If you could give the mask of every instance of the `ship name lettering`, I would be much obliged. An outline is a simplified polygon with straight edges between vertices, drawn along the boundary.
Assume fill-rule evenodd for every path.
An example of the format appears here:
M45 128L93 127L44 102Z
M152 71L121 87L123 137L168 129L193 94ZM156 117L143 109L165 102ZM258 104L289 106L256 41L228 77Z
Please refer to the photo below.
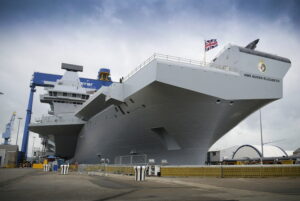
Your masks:
M258 75L251 74L245 73L244 74L245 78L246 77L258 79L263 80L274 82L280 82L280 80L272 78L262 76Z

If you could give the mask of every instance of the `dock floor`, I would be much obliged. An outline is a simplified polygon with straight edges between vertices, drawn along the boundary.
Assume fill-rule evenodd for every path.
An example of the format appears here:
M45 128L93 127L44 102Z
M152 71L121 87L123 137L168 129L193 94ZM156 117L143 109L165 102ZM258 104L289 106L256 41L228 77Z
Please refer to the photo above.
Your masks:
M288 178L284 177L276 178L236 178L177 178L149 177L143 182L135 182L133 176L110 175L106 176L94 176L72 172L68 175L61 175L57 173L49 172L43 172L40 170L25 168L23 169L0 169L0 200L3 201L33 200L46 201L87 200L95 201L114 200L118 200L122 201L129 200L147 201L158 200L164 201L203 200L211 201L238 200L300 200L300 178Z

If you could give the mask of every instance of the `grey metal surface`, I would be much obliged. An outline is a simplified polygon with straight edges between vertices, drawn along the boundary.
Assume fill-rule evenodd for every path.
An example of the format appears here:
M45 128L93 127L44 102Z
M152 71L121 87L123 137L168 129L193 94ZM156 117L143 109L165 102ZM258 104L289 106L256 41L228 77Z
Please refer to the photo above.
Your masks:
M240 47L239 50L242 52L249 54L251 54L264 57L267 58L273 59L284 62L288 63L292 63L291 62L289 59L275 55L269 54L264 52L256 51L250 50L252 49L244 48Z
M140 154L147 154L149 158L154 158L158 162L165 159L171 164L202 164L205 160L206 153L209 147L218 139L248 115L260 107L273 100L236 100L232 105L230 101L224 100L158 82L155 82L124 101L127 103L119 106L124 110L125 115L112 106L103 111L92 118L85 124L79 135L74 159L81 163L93 163L97 162L97 153L102 153L112 161L116 156L120 156L128 154L134 149ZM152 130L156 128L164 128L168 135L179 147L179 149L168 149L166 138L163 138ZM216 100L221 100L219 104Z
M97 92L75 112L76 116L87 121L79 132L74 159L81 163L98 163L97 153L101 153L104 157L114 161L116 157L127 155L134 149L139 154L146 154L148 158L154 159L158 162L165 159L170 164L203 164L209 147L246 117L263 106L282 97L282 79L290 67L290 63L270 57L266 57L262 54L248 54L241 52L239 46L230 46L222 51L214 62L205 66L189 60L172 57L163 58L154 56L149 58L144 64L140 66L121 83L115 83L108 87L103 87ZM262 63L266 67L263 71L259 68ZM63 144L64 138L61 138L59 144Z
M71 71L78 72L78 71L81 72L83 71L83 66L77 65L72 64L62 63L61 68L67 70Z

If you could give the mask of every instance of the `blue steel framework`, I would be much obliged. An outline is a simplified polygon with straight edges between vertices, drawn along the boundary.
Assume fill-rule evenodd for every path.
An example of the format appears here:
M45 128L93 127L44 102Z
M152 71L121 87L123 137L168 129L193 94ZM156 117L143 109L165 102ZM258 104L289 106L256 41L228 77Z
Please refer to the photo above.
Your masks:
M21 157L25 159L27 155L28 142L29 134L29 126L31 119L32 110L34 93L36 91L35 87L39 86L40 87L52 86L53 85L45 84L45 81L48 81L55 82L63 77L61 76L63 75L49 74L37 72L34 72L30 85L30 92L27 110L25 123L23 136L22 143L21 152L22 156L18 156ZM82 82L82 87L97 90L103 86L108 86L112 84L112 82L110 81L97 80L93 79L84 78L80 78L81 84Z

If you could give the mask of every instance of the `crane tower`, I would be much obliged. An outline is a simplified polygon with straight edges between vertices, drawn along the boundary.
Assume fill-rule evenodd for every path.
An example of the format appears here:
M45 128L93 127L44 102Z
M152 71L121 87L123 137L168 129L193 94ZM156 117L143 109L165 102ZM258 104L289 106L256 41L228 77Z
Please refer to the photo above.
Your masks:
M4 138L4 143L5 145L9 144L9 140L11 137L11 133L13 129L14 119L15 121L16 112L14 112L11 117L10 121L7 123L5 132L2 134L2 138Z

